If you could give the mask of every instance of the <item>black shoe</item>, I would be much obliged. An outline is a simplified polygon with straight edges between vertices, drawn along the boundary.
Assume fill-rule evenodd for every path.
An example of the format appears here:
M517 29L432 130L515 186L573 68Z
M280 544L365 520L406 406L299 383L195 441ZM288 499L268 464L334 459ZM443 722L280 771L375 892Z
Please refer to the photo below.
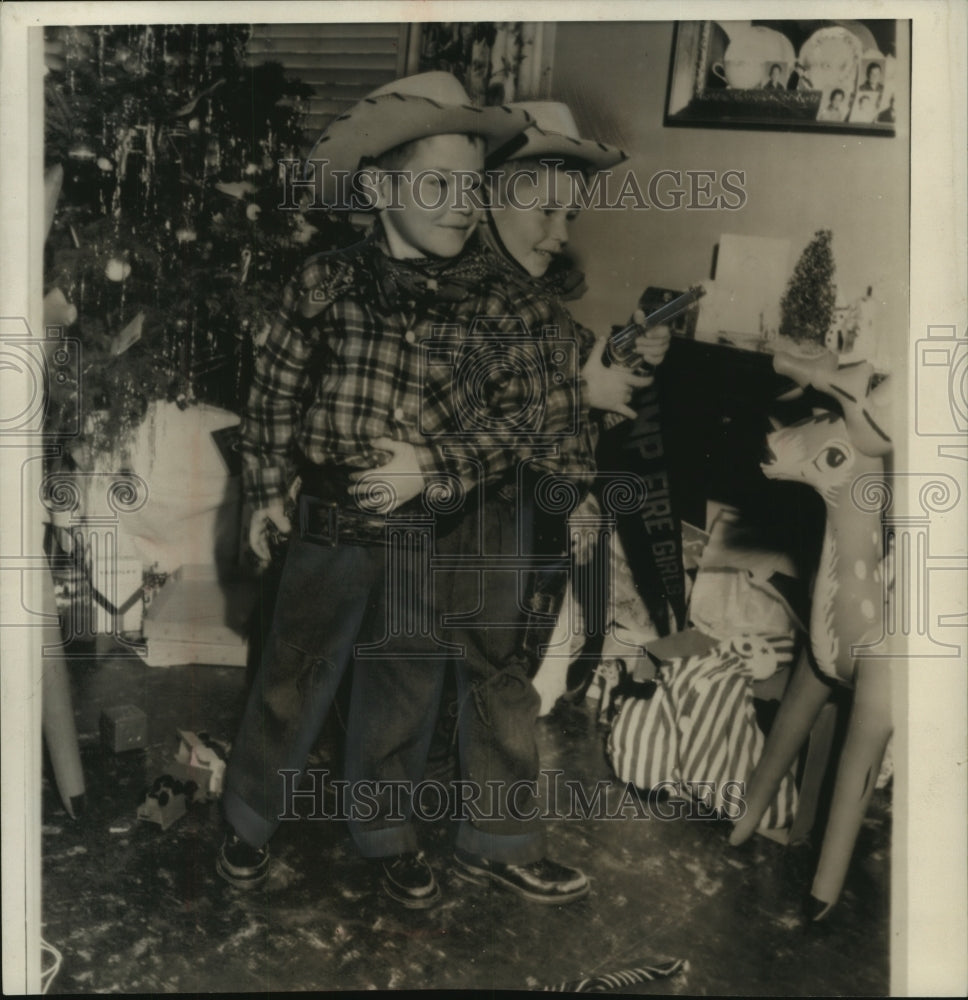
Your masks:
M267 879L269 867L269 852L267 847L255 848L240 839L234 831L230 831L225 837L216 860L216 869L219 875L233 886L244 889L252 888L260 885Z
M459 849L455 853L455 860L466 872L487 877L498 885L532 902L548 904L563 904L579 899L589 892L589 884L585 875L579 870L562 865L546 858L524 865L503 864Z
M390 897L408 908L421 909L433 906L439 899L441 894L432 870L421 853L407 853L380 860L384 874L383 887Z

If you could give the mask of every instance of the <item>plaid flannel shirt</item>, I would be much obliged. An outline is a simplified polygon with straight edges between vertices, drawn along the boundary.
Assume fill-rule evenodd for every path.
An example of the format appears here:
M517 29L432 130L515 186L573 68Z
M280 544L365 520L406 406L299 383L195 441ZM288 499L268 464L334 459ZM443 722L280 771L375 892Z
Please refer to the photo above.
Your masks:
M456 476L466 491L483 482L505 481L527 459L540 471L585 476L594 470L594 443L576 372L592 337L537 287L508 280L508 273L485 248L473 243L457 260L440 264L392 260L373 239L341 254L311 257L284 293L282 305L259 355L240 430L245 498L257 509L285 495L300 455L321 466L364 469L382 466L392 456L374 447L373 440L382 436L416 445L425 481ZM518 365L498 362L503 347Z

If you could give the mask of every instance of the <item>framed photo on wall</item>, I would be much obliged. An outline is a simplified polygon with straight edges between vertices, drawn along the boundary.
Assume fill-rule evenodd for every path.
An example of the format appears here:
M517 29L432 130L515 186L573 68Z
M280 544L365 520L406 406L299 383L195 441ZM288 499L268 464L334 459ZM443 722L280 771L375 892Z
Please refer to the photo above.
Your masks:
M685 21L676 24L664 121L666 125L806 130L892 136L909 72L907 46L897 45L907 23L877 18L873 20Z

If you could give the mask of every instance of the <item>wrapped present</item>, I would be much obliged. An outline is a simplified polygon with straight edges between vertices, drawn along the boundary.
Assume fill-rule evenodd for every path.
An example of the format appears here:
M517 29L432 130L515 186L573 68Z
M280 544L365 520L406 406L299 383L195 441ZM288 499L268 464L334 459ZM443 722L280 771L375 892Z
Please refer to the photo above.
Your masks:
M710 649L660 662L655 687L648 697L634 697L624 701L608 736L607 755L618 778L644 791L671 786L680 793L674 797L698 800L709 810L733 820L734 792L743 793L766 742L757 724L753 702L753 682L790 665L794 654L794 642L789 634L742 634L713 645ZM789 825L796 811L797 791L792 770L785 775L770 806L762 818L761 829L778 829Z
M190 564L182 566L166 578L163 586L155 593L144 617L143 634L147 643L146 663L153 667L164 667L176 664L197 663L237 666L245 666L248 659L246 632L249 618L258 596L257 584L253 580L220 578L215 568L206 564Z
M187 781L195 782L202 796L213 799L221 796L228 757L231 748L230 744L213 739L205 732L178 731L179 745L173 766L173 773Z

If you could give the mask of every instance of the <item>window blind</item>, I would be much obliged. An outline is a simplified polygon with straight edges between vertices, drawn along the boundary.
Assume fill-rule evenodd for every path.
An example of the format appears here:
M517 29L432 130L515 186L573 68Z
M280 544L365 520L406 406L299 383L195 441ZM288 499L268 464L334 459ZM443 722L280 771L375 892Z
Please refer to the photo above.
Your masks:
M375 88L408 73L411 25L392 23L253 24L248 48L248 61L252 66L267 61L280 62L289 76L312 86L316 94L309 100L304 125L307 142L310 146L332 119Z

